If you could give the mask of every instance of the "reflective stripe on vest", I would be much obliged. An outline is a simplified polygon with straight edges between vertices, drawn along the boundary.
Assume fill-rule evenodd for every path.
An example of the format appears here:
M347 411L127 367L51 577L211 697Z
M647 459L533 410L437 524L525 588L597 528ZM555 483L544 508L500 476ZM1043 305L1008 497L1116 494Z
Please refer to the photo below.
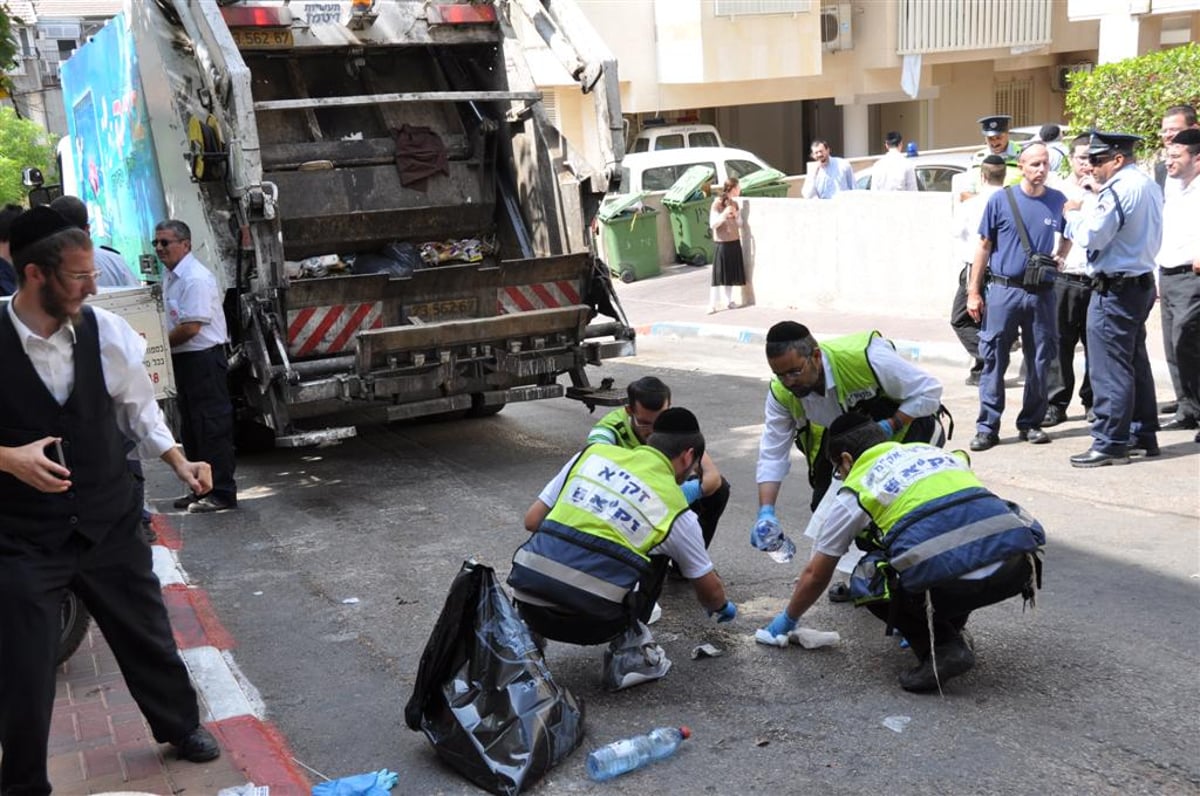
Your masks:
M582 571L561 563L522 547L514 554L513 563L532 569L550 578L607 601L621 603L627 593L627 589Z

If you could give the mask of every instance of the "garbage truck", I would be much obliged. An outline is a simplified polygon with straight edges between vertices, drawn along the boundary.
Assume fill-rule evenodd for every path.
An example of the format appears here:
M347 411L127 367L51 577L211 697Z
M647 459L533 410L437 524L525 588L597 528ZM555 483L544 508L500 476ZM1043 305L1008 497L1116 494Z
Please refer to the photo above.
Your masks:
M60 67L68 124L66 189L87 203L95 237L122 252L150 282L159 277L151 246L155 222L174 217L191 226L192 251L224 287L230 332L230 377L242 436L287 447L353 436L356 425L446 413L493 414L511 402L566 396L594 406L621 402L609 383L591 386L584 367L635 351L635 338L587 232L601 198L619 179L623 140L615 61L570 1L341 0L126 0L125 8ZM550 123L524 57L531 30L593 99L600 155L586 158Z

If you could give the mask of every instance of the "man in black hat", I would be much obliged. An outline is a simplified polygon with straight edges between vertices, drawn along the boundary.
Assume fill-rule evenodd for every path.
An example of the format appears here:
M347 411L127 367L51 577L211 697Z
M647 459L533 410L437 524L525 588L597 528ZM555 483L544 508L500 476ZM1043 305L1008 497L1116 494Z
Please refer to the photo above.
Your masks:
M1166 149L1168 175L1175 188L1166 196L1163 213L1163 240L1156 259L1159 267L1159 294L1164 347L1172 379L1176 401L1175 417L1161 427L1165 429L1196 429L1200 424L1200 224L1200 129L1189 128L1178 132Z
M1093 174L1080 180L1083 187L1099 194L1093 207L1068 219L1065 236L1088 251L1088 275L1092 278L1093 292L1088 308L1087 348L1094 399L1091 448L1070 458L1072 466L1086 468L1128 463L1131 455L1158 456L1158 423L1154 381L1146 347L1145 324L1155 299L1154 268L1162 237L1162 193L1153 182L1136 167L1133 150L1141 138L1132 134L1093 132L1088 152ZM1067 202L1068 211L1082 208L1081 201Z
M984 363L979 353L979 335L981 324L967 312L967 290L971 267L977 250L979 238L978 230L990 195L1003 187L1006 171L1005 159L998 155L987 155L980 165L981 182L977 192L964 200L955 208L955 243L959 261L963 264L959 276L958 285L953 302L950 323L961 343L973 361L965 382L969 386L978 386Z
M205 490L212 480L209 464L187 460L174 441L155 402L153 388L143 364L145 342L123 319L85 302L95 291L96 274L90 238L49 207L36 207L12 223L11 240L20 289L0 315L0 358L5 364L6 386L0 395L0 567L0 793L49 794L47 747L55 689L55 670L61 602L68 587L83 601L113 650L131 692L157 740L174 744L178 757L199 763L219 756L218 744L200 724L196 695L175 645L148 544L140 532L141 505L125 464L124 439L135 440L142 458L160 457L187 486Z
M703 456L705 443L694 414L681 407L671 407L658 415L646 445L633 448L593 443L571 459L545 487L525 514L525 527L533 535L515 552L508 582L521 615L533 631L547 638L582 645L610 642L605 665L605 685L613 691L664 677L671 664L645 627L659 595L669 561L675 561L681 573L692 582L698 602L721 623L734 619L737 612L709 558L698 521L679 485L689 477Z

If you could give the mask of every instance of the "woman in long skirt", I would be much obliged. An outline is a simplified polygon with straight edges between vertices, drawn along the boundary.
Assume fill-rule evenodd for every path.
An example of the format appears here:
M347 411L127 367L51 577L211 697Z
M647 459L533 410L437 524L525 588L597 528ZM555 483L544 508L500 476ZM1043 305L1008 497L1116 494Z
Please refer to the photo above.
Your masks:
M733 299L733 287L741 287L747 284L742 249L740 241L740 213L737 198L740 194L739 180L735 177L729 177L725 182L720 196L714 201L710 214L710 225L715 245L715 253L711 281L709 315L723 308L733 309L739 306Z

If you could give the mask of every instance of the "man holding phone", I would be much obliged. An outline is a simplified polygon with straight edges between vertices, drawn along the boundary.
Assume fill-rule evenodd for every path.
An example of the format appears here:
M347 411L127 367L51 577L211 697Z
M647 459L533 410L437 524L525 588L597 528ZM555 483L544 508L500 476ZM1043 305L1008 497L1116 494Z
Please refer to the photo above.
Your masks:
M0 392L0 640L0 793L50 794L47 749L54 697L59 611L64 591L70 587L90 611L113 650L131 692L157 740L174 744L177 757L198 763L216 758L221 751L212 736L200 725L197 698L175 644L147 542L140 532L141 503L125 463L124 440L133 440L142 458L160 457L189 488L202 494L212 487L209 464L187 460L167 429L143 363L145 343L124 320L102 309L83 305L97 289L91 239L50 207L37 207L13 220L11 243L19 290L0 315L0 361L5 362L6 389Z

